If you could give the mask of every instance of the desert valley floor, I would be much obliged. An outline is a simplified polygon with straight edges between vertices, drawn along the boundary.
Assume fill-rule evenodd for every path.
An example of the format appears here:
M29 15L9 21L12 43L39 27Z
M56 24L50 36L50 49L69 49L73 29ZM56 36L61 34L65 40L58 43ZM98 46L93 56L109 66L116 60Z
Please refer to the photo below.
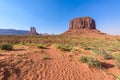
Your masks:
M115 57L120 55L120 48L119 46L120 42L118 37L114 39L115 38L79 38L77 37L73 39L74 38L59 37L54 36L50 37L39 37L40 41L43 41L44 44L27 44L29 43L22 45L24 44L14 44L13 49L9 51L7 50L0 50L0 80L117 80L119 77L120 73L120 69L116 66L116 62ZM96 58L99 62L100 60L101 67L97 67L95 64L93 68L86 63L81 62L79 59L82 56L86 56ZM109 55L105 56L103 56L107 54L103 52L102 52L98 54L92 52L98 48L98 53L103 47L106 52L111 52L110 55L115 58L108 58ZM13 37L11 35L8 41L11 42ZM68 47L72 44L72 48ZM33 38L32 36L33 42L35 37ZM49 43L51 44L47 44L46 41ZM21 39L22 42L22 37L20 36ZM64 47L62 47L60 48L60 45ZM56 45L59 46L59 47L56 47ZM6 37L2 38L3 39ZM66 47L64 46L67 45ZM103 55L98 55L101 54Z

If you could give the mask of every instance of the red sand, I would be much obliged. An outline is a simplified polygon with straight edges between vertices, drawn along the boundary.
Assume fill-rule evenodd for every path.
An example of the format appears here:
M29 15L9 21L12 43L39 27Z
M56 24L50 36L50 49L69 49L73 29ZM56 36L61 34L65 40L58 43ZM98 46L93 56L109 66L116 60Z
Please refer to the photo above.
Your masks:
M26 48L23 47L23 50L17 49L16 49L13 51L1 51L0 58L0 80L116 80L117 77L116 76L120 74L120 69L118 69L114 66L110 66L115 64L113 60L102 60L100 61L107 63L103 66L105 66L105 69L89 68L88 65L83 63L79 62L77 58L81 55L84 55L81 53L82 54L78 54L68 55L71 54L67 52L63 52L59 50L58 50L52 46L51 46L47 49L43 49L43 50L35 48L36 47ZM47 57L50 59L45 59L43 58Z

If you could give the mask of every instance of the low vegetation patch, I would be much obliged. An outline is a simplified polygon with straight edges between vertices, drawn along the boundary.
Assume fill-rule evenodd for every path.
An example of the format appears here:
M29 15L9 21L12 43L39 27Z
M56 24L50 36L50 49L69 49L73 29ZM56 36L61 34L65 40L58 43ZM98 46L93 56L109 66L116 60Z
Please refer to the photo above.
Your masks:
M79 59L79 61L83 63L87 63L89 66L90 67L101 67L101 62L99 62L96 58L85 56L81 56Z
M71 51L74 52L78 51L80 50L76 47L73 47Z
M73 46L65 44L58 44L57 43L56 48L61 50L62 51L71 51L73 48Z
M37 47L43 49L48 49L46 48L52 44L48 43L46 44L38 44Z
M112 59L112 56L111 55L107 53L104 53L100 55L105 59Z
M116 64L116 65L120 70L120 56L115 58Z
M118 75L117 78L117 80L120 80L120 75Z
M115 59L115 63L118 69L119 68L120 70L120 52L114 52L116 53L112 53L113 58Z
M79 61L83 63L87 63L88 62L88 58L90 57L85 56L81 56L79 59Z
M40 43L37 47L42 49L46 48L41 44Z
M98 55L102 56L104 59L112 59L113 58L111 54L106 52L106 51L102 49L98 49L97 51L97 48L94 52Z
M50 58L51 57L45 56L41 59L44 60L49 60Z
M44 44L44 47L47 47L51 45L50 43L46 43L48 44Z
M3 50L12 50L13 49L13 45L11 44L0 44L0 49Z

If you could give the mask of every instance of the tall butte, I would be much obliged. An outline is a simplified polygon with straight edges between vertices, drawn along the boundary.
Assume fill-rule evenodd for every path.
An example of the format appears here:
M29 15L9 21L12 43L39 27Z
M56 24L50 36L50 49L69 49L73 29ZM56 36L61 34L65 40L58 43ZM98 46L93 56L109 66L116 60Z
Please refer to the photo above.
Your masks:
M36 31L35 27L30 27L30 31L29 31L28 35L39 35Z
M77 35L82 34L93 34L91 33L95 34L93 33L98 33L99 35L100 31L96 29L96 25L94 19L90 18L92 17L85 16L85 17L76 18L70 21L69 27L69 31L68 29L65 33L62 34L68 35L72 35L79 34Z

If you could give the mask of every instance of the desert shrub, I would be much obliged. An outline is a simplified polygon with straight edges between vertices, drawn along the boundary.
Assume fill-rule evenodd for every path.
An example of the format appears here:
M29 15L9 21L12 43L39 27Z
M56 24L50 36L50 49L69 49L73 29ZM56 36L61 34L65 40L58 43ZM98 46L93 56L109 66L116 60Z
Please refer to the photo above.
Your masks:
M44 47L47 47L51 45L50 43L46 43L48 44L44 44Z
M116 61L116 65L118 69L119 68L120 70L120 61Z
M86 56L81 56L79 59L80 62L85 63L88 61L88 57Z
M95 58L90 57L89 59L88 57L88 61L87 64L91 67L101 67L101 63Z
M100 55L105 59L111 59L113 57L111 55L104 50L100 50Z
M13 49L13 45L11 44L0 44L0 49L3 50L12 50Z
M80 46L85 50L90 50L91 48L90 44L88 43L81 43Z
M111 55L104 50L102 49L97 49L93 51L98 54L99 55L100 55L105 59L111 59L113 57Z
M90 50L91 48L87 45L85 45L81 47L85 50Z
M112 53L113 58L115 59L115 63L118 68L120 68L120 52L116 52Z
M101 67L101 62L99 62L96 58L85 56L81 56L79 59L79 61L83 63L87 63L89 66L90 67Z
M120 56L115 58L116 64L116 65L120 70Z
M41 44L40 44L36 47L43 49L45 47Z
M45 56L42 58L42 60L46 60L51 59L47 56Z
M77 47L72 47L72 50L70 51L74 52L79 51Z
M120 80L120 75L118 75L117 78L117 80Z
M61 50L62 51L71 51L73 47L73 46L65 44L58 44L57 43L56 48Z

